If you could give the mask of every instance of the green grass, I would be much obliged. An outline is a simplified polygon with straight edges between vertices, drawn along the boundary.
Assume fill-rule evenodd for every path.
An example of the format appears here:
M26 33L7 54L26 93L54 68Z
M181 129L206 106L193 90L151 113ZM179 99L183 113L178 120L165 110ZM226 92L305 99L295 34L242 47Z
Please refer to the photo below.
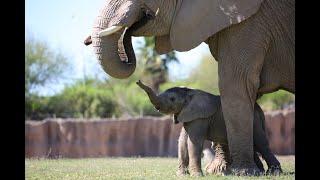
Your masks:
M182 178L177 177L175 173L177 169L177 158L90 158L86 159L26 159L25 161L26 179L60 179L58 180L67 179L87 179L151 179L194 179L189 176ZM283 168L284 174L278 177L274 176L247 177L225 176L217 176L209 175L199 178L202 179L295 179L294 174L294 168L295 160L294 156L278 156Z

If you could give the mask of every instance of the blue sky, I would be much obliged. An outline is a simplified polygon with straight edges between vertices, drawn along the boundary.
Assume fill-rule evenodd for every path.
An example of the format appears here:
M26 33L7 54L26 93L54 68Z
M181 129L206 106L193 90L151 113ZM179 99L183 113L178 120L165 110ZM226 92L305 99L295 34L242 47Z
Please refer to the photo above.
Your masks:
M86 74L103 78L106 76L98 64L92 49L91 46L85 46L83 43L84 39L91 33L93 23L100 9L106 0L53 0L26 0L26 14L25 18L26 26L26 36L31 35L37 39L46 41L51 48L66 55L73 68L71 80L83 77L84 67ZM177 56L180 61L180 65L174 63L169 67L170 71L170 77L177 79L187 77L191 70L199 63L202 56L203 55L210 53L208 47L203 42L201 45L194 49L187 52L177 52ZM42 89L42 94L52 94L62 89L65 82L61 82ZM141 42L141 38L137 37L133 39L133 45L136 49L139 40Z

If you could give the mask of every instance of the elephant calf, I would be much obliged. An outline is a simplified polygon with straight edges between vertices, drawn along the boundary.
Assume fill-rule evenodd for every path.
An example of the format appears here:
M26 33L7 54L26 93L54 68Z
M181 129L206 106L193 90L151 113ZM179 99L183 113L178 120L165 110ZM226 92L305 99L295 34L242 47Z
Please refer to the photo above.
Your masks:
M148 95L155 108L162 113L167 114L173 114L173 119L174 123L183 122L183 127L181 130L178 145L178 150L179 168L177 172L178 175L184 175L188 173L188 166L191 175L198 176L202 175L201 164L201 153L203 149L203 144L205 140L209 140L213 142L213 147L215 151L215 159L207 165L205 169L208 173L215 174L225 174L229 165L231 164L231 160L229 156L227 133L221 107L220 97L200 90L181 87L175 87L167 90L159 95L156 95L150 88L139 81L137 83ZM263 112L259 105L255 103L254 122L253 124L254 128L253 136L254 140L254 160L259 169L264 173L264 168L262 163L258 156L257 151L261 154L268 166L267 174L278 174L282 172L282 170L279 162L270 150L267 138L266 138L264 121L265 121Z

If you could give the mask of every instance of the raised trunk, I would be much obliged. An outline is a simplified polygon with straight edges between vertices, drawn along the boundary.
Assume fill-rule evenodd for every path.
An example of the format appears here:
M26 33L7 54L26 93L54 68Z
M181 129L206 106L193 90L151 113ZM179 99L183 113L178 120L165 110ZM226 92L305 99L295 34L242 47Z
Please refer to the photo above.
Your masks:
M159 96L157 96L153 90L149 87L145 85L139 80L140 81L136 82L138 86L144 90L147 94L150 100L154 106L158 109L159 105L160 107L161 102Z

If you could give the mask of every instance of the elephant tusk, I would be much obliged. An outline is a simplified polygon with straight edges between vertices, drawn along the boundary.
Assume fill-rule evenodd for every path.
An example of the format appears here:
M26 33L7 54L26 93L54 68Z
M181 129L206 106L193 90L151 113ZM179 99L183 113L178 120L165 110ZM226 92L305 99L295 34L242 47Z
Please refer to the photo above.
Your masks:
M157 16L159 12L159 8L158 7L155 14L155 18Z
M123 28L123 26L112 26L110 27L105 29L99 32L98 33L99 37L107 36L116 32Z

